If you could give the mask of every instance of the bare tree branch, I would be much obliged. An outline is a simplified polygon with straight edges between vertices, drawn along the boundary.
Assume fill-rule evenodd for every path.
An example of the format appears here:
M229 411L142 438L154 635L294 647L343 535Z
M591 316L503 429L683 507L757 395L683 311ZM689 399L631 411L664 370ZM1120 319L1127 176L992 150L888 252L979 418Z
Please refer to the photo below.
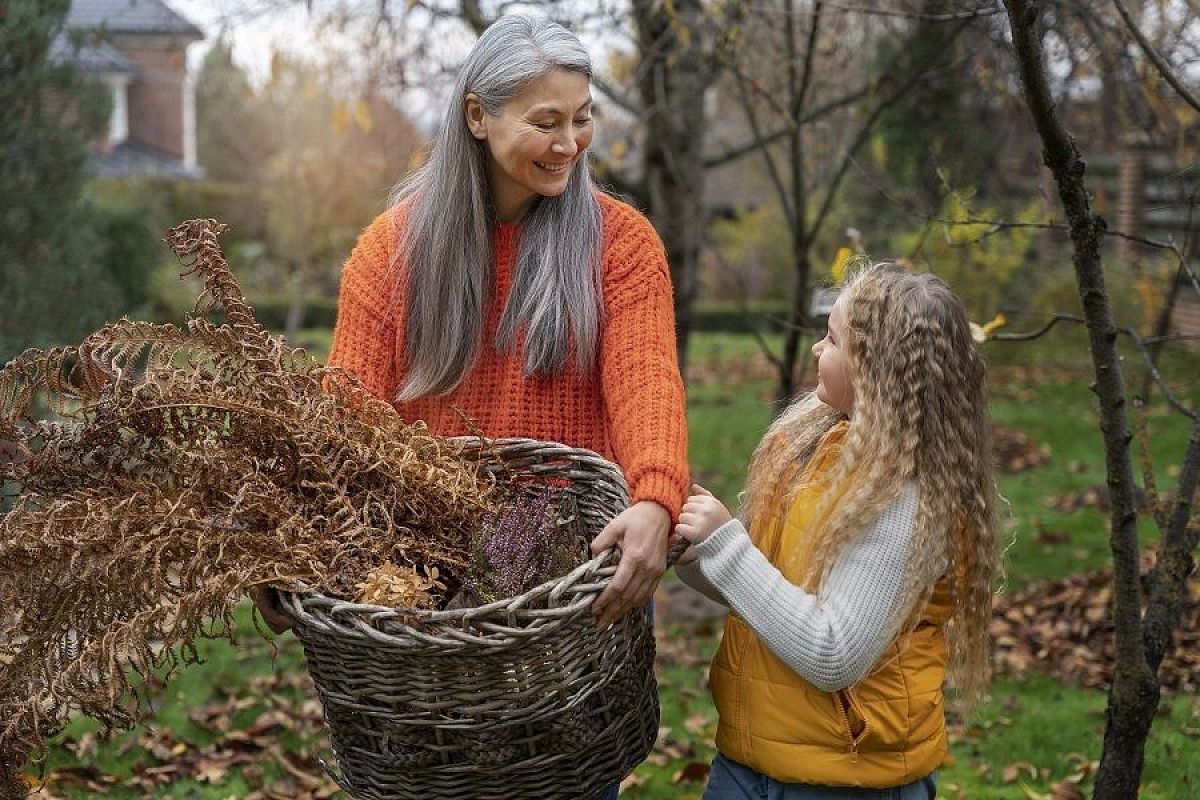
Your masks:
M976 19L1004 13L1004 7L998 3L988 7L984 8L953 13L945 13L941 14L864 6L859 6L826 0L825 5L831 8L847 13L935 22L951 22Z
M872 83L819 106L761 137L731 147L727 150L706 159L705 166L710 168L721 166L741 158L761 148L767 147L802 126L818 120L831 112L855 103L875 90L878 86L878 80ZM741 70L735 66L733 70L735 74L742 75Z
M827 189L820 209L814 219L810 231L818 231L831 209L841 182L852 164L855 153L868 139L880 117L889 109L906 96L916 83L926 76L935 66L928 62L914 68L905 80L901 83L888 95L880 101L860 127L851 143L847 148L837 171ZM958 25L955 35L965 28L967 23L963 22Z
M812 17L806 44L804 61L799 80L799 86L794 88L788 119L796 119L803 108L811 82L814 61L817 49L817 38L821 27L820 23L822 12L824 7L823 0L817 0L812 11Z
M1182 99L1200 113L1200 100L1185 87L1176 75L1171 67L1158 53L1136 24L1122 0L1112 0L1127 27L1149 60L1164 79L1172 86Z
M1200 478L1200 420L1194 420L1193 430L1184 455L1174 508L1163 532L1163 542L1157 563L1150 576L1150 599L1143 623L1143 642L1150 668L1156 671L1171 643L1186 595L1186 579L1194 567L1193 552L1200 543L1200 525L1190 524L1194 510L1193 500Z
M1135 330L1129 327L1120 327L1115 330L1126 336L1131 342L1148 367L1149 374L1162 393L1165 400L1181 414L1195 421L1200 421L1200 412L1185 404L1172 390L1157 368L1146 346L1150 342L1139 336ZM1064 314L1055 314L1040 327L1030 331L1015 333L1000 333L992 334L991 339L997 341L1028 341L1040 338L1061 322L1067 322L1086 325L1088 321L1078 315Z
M617 106L634 115L640 117L645 110L631 98L628 93L613 85L603 78L593 74L591 81L603 94Z
M789 225L794 226L795 218L789 192L783 181L781 172L769 147L763 146L759 150L766 164L769 177L775 190L778 193L783 214ZM743 108L755 139L759 141L765 141L753 100L747 88L747 79L741 70L734 68L735 85L738 91L739 101Z
M778 370L784 366L781 357L775 354L768 342L757 325L753 323L754 315L749 306L749 294L744 273L730 265L718 248L713 248L712 251L723 272L733 276L734 280L739 284L739 290L738 299L741 310L747 322L747 327L754 338L761 352L771 365Z

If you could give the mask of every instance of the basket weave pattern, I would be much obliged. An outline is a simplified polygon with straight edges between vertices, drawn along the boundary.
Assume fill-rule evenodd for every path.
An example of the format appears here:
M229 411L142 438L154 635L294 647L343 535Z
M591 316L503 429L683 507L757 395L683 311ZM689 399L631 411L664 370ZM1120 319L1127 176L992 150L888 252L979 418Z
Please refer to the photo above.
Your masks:
M350 603L316 593L281 594L283 609L292 617L323 705L338 768L334 776L346 791L360 800L566 800L598 798L646 757L657 735L659 712L653 668L654 638L647 615L636 611L607 629L598 629L588 607L615 571L616 556L610 552L519 596L476 608L447 611L404 611ZM465 438L466 454L486 469L514 479L551 481L573 494L585 534L591 539L629 500L621 471L592 452L523 438L484 442Z

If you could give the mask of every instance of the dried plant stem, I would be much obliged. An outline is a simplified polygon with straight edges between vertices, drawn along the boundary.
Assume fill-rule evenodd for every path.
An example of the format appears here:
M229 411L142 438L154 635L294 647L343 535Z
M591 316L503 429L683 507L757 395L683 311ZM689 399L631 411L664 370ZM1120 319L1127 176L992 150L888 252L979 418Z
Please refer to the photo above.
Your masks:
M18 773L72 713L84 712L111 728L131 726L148 712L146 675L174 669L193 658L196 637L229 634L233 607L253 587L312 588L349 598L367 571L389 562L462 575L470 564L472 539L496 507L498 492L450 443L400 419L389 405L370 396L351 375L328 367L266 332L254 317L216 242L223 225L198 219L174 228L166 240L206 288L184 327L120 320L89 335L78 347L25 352L0 370L0 440L15 444L16 458L0 464L0 484L9 481L20 489L0 526L0 799L23 797L26 790Z

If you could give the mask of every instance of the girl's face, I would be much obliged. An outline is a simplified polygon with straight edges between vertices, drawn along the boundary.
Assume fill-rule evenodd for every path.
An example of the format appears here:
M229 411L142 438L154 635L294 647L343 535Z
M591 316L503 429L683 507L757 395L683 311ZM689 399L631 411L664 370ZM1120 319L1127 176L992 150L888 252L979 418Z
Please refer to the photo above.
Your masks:
M818 375L817 397L827 405L850 416L854 405L854 391L846 353L847 335L843 305L844 296L835 301L828 320L826 337L813 345L812 352L817 359Z
M476 139L486 142L489 184L500 221L509 222L518 220L536 196L556 196L565 191L571 172L592 140L592 100L588 76L561 69L552 69L502 106L497 116L487 113L474 94L467 94L465 109L468 127Z

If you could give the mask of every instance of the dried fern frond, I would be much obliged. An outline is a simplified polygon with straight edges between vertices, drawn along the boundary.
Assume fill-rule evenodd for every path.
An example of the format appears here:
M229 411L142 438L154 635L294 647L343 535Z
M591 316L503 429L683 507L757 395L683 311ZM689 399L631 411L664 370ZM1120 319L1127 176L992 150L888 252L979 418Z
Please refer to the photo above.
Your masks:
M16 458L0 464L0 480L19 487L10 512L0 516L0 771L14 775L71 713L81 711L112 727L127 727L149 709L137 677L193 659L195 637L229 633L231 609L249 589L269 585L287 589L306 584L351 599L364 575L384 564L419 564L431 589L438 576L466 574L472 538L495 509L499 493L448 442L401 421L391 406L370 396L351 375L323 365L261 328L216 244L224 225L193 220L172 230L166 238L188 269L203 278L205 291L183 327L122 320L92 333L78 347L26 352L0 369L0 439L15 443ZM14 776L0 798L19 797ZM216 309L224 315L220 325L209 314Z

